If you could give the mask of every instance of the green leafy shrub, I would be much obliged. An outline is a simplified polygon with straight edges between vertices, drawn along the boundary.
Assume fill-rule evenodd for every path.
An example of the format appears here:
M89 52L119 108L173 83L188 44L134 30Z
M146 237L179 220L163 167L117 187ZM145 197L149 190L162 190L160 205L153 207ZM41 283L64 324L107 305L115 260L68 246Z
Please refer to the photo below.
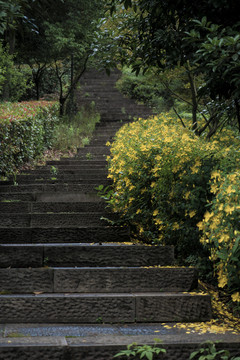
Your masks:
M205 213L203 221L198 224L198 227L203 231L203 235L201 241L211 252L211 259L214 265L215 272L217 273L219 287L227 289L232 295L232 300L235 302L240 302L240 226L239 222L240 214L240 176L239 171L225 174L222 170L212 172L212 181L211 192L215 195L212 200L210 210Z
M193 360L191 359L198 360L212 360L216 359L227 360L240 360L240 357L229 357L231 356L229 351L227 350L218 350L216 347L216 343L215 343L211 341L206 341L205 343L201 344L201 347L197 350L191 353L189 360Z
M151 360L156 359L155 354L159 360L159 358L164 358L167 351L163 346L157 345L138 345L135 343L131 343L133 344L128 345L126 350L121 351L114 356L114 358L119 357L123 358L136 359L146 359ZM190 354L189 360L212 360L216 359L221 360L219 359L226 360L240 360L239 356L233 358L228 350L220 349L217 348L216 345L218 341L214 343L213 341L206 341L200 345L200 348ZM160 342L161 341L155 338L155 343Z
M158 354L158 359L160 354L166 354L166 349L159 345L137 345L137 343L133 343L129 345L128 345L126 350L123 350L118 353L114 356L114 358L116 357L136 359L143 359L152 360L157 357L154 356ZM158 339L155 339L155 343L160 342Z
M123 74L121 78L117 83L117 87L121 93L131 98L136 100L137 102L146 104L153 108L159 108L168 110L174 103L168 91L165 87L161 82L159 77L153 72L144 75L140 74L137 76L131 72L131 69L123 68Z
M3 48L0 42L0 99L4 99L3 98L4 87L7 86L8 99L11 101L18 101L28 89L30 89L32 86L31 82L29 82L30 72L25 66L17 67L14 63L14 56L9 54L7 50Z
M177 100L181 100L181 106L188 107L191 114L191 108L189 105L191 98L189 81L185 73L183 68L180 67L173 70L167 70L163 72L159 72L159 69L153 68L149 68L147 73L143 74L141 73L137 75L131 72L131 68L123 67L122 71L123 73L122 77L118 80L117 85L118 89L125 95L137 101L148 105L158 111L169 111L174 106L178 108Z
M111 149L111 156L109 160L109 176L113 181L113 193L110 199L110 203L115 211L121 213L124 220L132 226L136 235L148 242L157 242L174 245L177 258L181 264L191 264L199 266L206 276L211 270L210 254L211 250L204 242L199 242L202 235L202 229L197 226L202 220L208 208L214 205L216 195L212 192L213 180L213 172L219 167L227 169L236 168L239 161L239 156L237 151L235 158L228 162L230 148L234 149L234 143L239 145L239 140L234 138L229 130L224 130L224 132L210 142L196 136L191 130L183 127L168 115L162 115L148 120L141 120L121 128L117 134ZM233 270L233 278L237 281L237 271ZM233 223L234 231L239 229L237 224ZM232 147L226 147L226 143L232 143ZM206 233L207 239L210 234Z
M100 116L94 109L94 107L85 108L83 107L75 115L70 117L68 116L61 117L59 123L54 129L53 142L53 148L59 150L64 151L68 150L76 152L78 147L88 145L90 140L89 139L95 127L96 123L100 121Z
M51 147L52 143L54 127L58 120L57 113L58 108L56 102L45 102L4 103L0 105L1 112L0 121L0 174L3 176L7 176L14 173L18 167L22 165L25 162L33 159L42 153L44 149Z

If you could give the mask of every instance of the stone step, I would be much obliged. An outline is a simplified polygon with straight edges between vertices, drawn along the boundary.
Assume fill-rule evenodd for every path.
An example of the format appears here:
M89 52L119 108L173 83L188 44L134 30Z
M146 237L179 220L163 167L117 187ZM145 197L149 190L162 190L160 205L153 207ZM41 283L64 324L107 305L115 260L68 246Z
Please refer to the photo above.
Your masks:
M6 337L0 337L0 346L1 360L28 360L33 359L50 360L68 360L72 359L85 360L112 360L114 356L122 350L126 350L129 343L135 343L139 345L154 345L165 348L167 352L163 355L165 360L188 360L192 352L198 350L205 341L210 340L217 343L217 350L228 350L231 358L233 358L240 355L239 349L240 335L228 334L202 334L199 332L188 334L183 330L180 332L176 330L166 330L162 324L153 324L149 326L144 324L114 325L54 325L48 323L33 325L15 324L3 325L3 331ZM160 337L162 343L156 345L155 338ZM17 337L18 334L23 334L22 337ZM54 335L49 337L49 333ZM32 337L28 334L34 334Z
M78 213L74 212L56 213L6 213L0 217L0 230L2 226L3 227L17 228L21 227L39 227L43 228L50 227L57 227L55 228L63 227L92 226L97 226L106 225L109 223L105 220L100 219L105 215L111 222L116 220L120 217L116 214L97 212L96 211L90 213L86 212Z
M100 202L76 202L72 203L68 202L13 202L0 202L0 213L50 213L48 212L55 213L79 213L86 212L88 213L101 212L105 215L111 211L106 211L106 203L98 201Z
M80 166L99 166L105 167L107 163L105 159L97 160L90 160L84 159L86 160L81 160L74 158L61 158L61 160L59 160L47 161L47 165L52 166L52 165L57 166Z
M112 122L106 122L100 121L102 122L97 123L95 127L95 131L99 129L118 129L122 127L124 125L129 123L129 121L119 122L120 123Z
M112 141L113 140L108 138L106 141L104 138L99 140L99 138L94 138L90 141L89 145L92 146L106 146L106 143L110 140L111 143Z
M107 185L111 183L110 181L98 181L100 182L95 181L95 184L89 184L86 179L83 184L79 184L75 183L69 184L65 183L55 184L40 184L42 183L34 184L30 184L8 185L0 185L0 194L2 194L1 199L5 199L5 194L10 193L26 193L33 192L37 193L44 192L54 193L61 192L68 192L91 193L96 192L96 188L100 185Z
M83 148L78 148L78 152L82 154L88 154L90 153L94 155L107 155L111 152L110 151L109 147L103 146L94 146L88 145Z
M142 293L135 292L131 293L110 293L106 294L98 293L74 294L46 294L32 295L28 294L8 295L0 295L0 323L60 323L71 324L90 323L95 324L101 321L105 323L114 323L125 322L130 323L141 322L167 322L180 321L189 322L210 320L211 316L211 311L210 296L200 294L172 293Z
M93 137L97 137L100 136L108 138L111 137L115 136L116 132L116 131L111 130L99 129L97 130L93 133Z
M72 170L70 173L70 171L65 173L64 172L60 172L55 175L50 173L49 171L36 173L35 174L31 174L17 175L16 180L17 184L22 184L47 183L76 183L80 184L82 183L95 184L97 181L106 183L107 175L106 170L102 171L96 170L97 171L92 170L86 171L76 171ZM0 187L7 185L12 185L16 182L12 179L6 181L0 181Z
M91 104L94 100L96 109L102 109L108 111L110 112L108 113L114 113L112 110L116 108L115 113L120 113L124 114L126 112L130 113L131 115L135 115L135 113L142 113L146 114L150 116L152 114L152 110L151 109L146 107L145 105L141 104L132 103L132 100L124 97L119 97L119 94L117 92L107 93L103 95L100 92L100 88L99 90L92 92L91 96L87 98L83 96L82 100L84 104Z
M103 140L105 139L107 141L112 138L116 135L116 132L112 133L111 135L106 135L106 133L102 130L98 130L98 132L94 133L93 134L92 140L93 139L98 139ZM110 134L110 132L108 133Z
M92 293L96 292L103 293L119 292L117 293L138 292L186 292L197 288L198 283L197 276L197 271L193 268L189 268L151 267L147 268L133 267L124 268L118 267L70 268L54 268L42 268L32 269L20 268L0 269L0 293L17 294L40 292L47 293Z
M107 173L107 165L105 161L102 165L97 165L89 163L81 165L75 165L70 163L64 164L59 163L54 166L59 173L69 173L74 172L72 173L79 172L87 172L85 171L92 173ZM35 169L36 170L29 171L30 175L32 173L49 173L54 170L52 170L53 165L46 165L44 166L40 166Z
M98 166L98 168L93 168L89 166L82 167L66 166L62 167L55 167L55 169L51 169L53 168L48 166L40 169L30 170L26 172L26 171L17 176L17 178L20 176L32 176L34 175L39 177L39 175L45 177L53 176L70 175L77 175L81 178L85 177L86 175L97 176L101 175L106 176L107 176L108 172L107 173L107 168L102 168L102 166ZM56 171L56 174L54 174L54 171Z
M172 247L168 246L149 246L137 245L113 244L103 243L102 245L96 244L60 244L0 244L0 268L8 268L6 267L19 268L31 267L33 268L45 266L45 265L59 267L99 267L114 266L118 267L123 266L154 266L158 265L165 266L172 265L174 260L174 251Z
M85 154L80 151L79 151L76 156L76 159L81 160L85 160L87 158L91 160L91 159L94 160L105 160L106 162L106 157L110 154L103 154L105 155L99 154L101 155L97 154L94 154L90 152L90 151Z
M46 228L41 228L37 227L27 228L22 227L18 228L1 228L0 244L34 244L38 243L42 244L55 243L97 243L112 242L110 243L119 242L129 242L130 238L129 229L126 227L114 226L104 226L103 225L96 227L95 226L87 227L88 226L65 228L66 227L56 228L52 227Z
M2 186L15 186L40 184L50 184L48 185L55 184L66 184L71 185L78 184L76 185L85 184L89 185L92 184L96 184L97 180L100 184L108 185L111 184L111 181L107 179L107 177L103 175L101 176L95 176L97 177L92 176L88 179L87 174L83 175L81 179L79 175L68 175L70 174L56 176L52 176L50 175L49 177L42 175L44 176L26 175L21 175L17 176L17 183L16 185L14 181L9 180L0 182L0 190Z
M10 202L16 203L21 201L26 202L32 202L30 201L39 202L72 202L70 203L79 202L98 202L102 200L96 193L95 189L93 189L94 192L83 192L77 191L75 192L66 187L64 189L55 187L56 191L49 192L47 189L43 192L34 192L36 191L28 192L20 192L0 193L0 202L7 203L12 203ZM26 187L23 188L27 191ZM33 188L31 186L30 190Z

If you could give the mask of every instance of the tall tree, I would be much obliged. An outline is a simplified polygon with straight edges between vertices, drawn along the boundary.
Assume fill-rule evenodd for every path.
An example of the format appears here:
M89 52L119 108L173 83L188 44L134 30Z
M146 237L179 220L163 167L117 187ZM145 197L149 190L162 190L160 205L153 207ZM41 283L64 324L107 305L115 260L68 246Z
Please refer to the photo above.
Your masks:
M10 0L10 2L27 2L26 6L21 6L21 10L24 10L24 16L20 17L15 39L15 49L18 55L18 61L29 64L34 69L37 92L39 97L39 85L41 77L45 69L50 66L55 70L55 75L59 82L60 92L59 99L62 113L66 101L72 93L84 69L98 20L102 13L103 8L101 0L77 0ZM70 79L67 84L63 84L63 79Z
M200 2L194 2L190 4L188 0L111 0L111 12L115 12L119 4L124 5L127 10L130 7L134 9L135 13L129 20L130 25L128 34L126 34L127 22L124 29L125 33L120 40L120 46L131 51L131 55L127 61L137 73L141 70L145 71L151 66L155 66L160 70L170 69L180 65L184 67L190 83L192 98L192 107L193 129L199 134L205 130L205 127L200 129L197 120L197 114L203 97L208 95L213 97L213 90L215 99L212 103L211 112L208 119L202 114L206 121L210 136L221 124L215 110L220 114L222 112L218 106L220 96L220 87L212 86L211 92L200 90L196 85L195 77L201 72L205 77L206 81L211 72L207 70L206 63L204 64L204 59L200 57L198 51L201 47L208 37L208 30L203 28L200 30L195 20L200 21L206 16L208 22L215 24L218 28L218 35L224 29L234 29L235 32L240 30L237 0L204 0ZM209 51L208 62L208 70L215 68L211 57L211 51ZM197 26L199 36L198 41L194 41L191 35L196 29ZM239 99L237 103L239 106Z

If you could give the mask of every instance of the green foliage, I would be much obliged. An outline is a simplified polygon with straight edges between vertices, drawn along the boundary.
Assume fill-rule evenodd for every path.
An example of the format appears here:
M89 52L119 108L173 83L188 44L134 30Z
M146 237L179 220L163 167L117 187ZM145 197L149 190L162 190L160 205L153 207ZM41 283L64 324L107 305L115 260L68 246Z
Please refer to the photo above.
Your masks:
M217 342L215 343L211 341L206 341L205 343L201 344L201 348L196 351L192 352L189 358L189 360L193 360L191 359L198 360L212 360L216 359L220 360L240 360L240 357L230 357L230 354L228 350L217 350L216 345Z
M3 90L6 83L8 83L8 90L9 100L14 101L18 101L26 91L32 85L27 83L29 76L29 71L26 70L26 68L19 68L15 66L14 61L14 57L8 53L7 49L3 49L1 42L0 45L0 100L3 99Z
M202 222L198 224L199 228L204 232L201 241L205 247L209 249L211 253L211 259L214 265L214 269L218 276L218 283L219 287L223 288L231 294L233 302L240 302L240 228L239 224L240 208L240 178L238 169L227 172L225 168L212 173L212 181L211 192L215 195L212 200L210 210L206 212ZM234 158L234 154L232 150L229 154L230 158ZM237 162L239 162L239 158L237 155Z
M240 39L239 30L240 22L230 27L223 28L216 24L207 21L207 17L203 17L201 21L197 20L193 21L195 25L196 29L187 34L189 39L198 44L198 48L195 61L199 66L199 71L204 72L206 81L203 88L210 93L212 99L216 99L217 96L227 99L239 99L240 93L239 87L240 87L239 61L240 57Z
M147 345L137 345L137 343L133 343L127 346L127 350L123 350L116 354L114 357L124 357L134 359L142 359L153 360L155 355L164 354L166 353L166 349L162 347L154 345L155 346ZM155 338L155 343L160 342L160 340L156 339Z
M67 116L62 117L57 125L54 130L53 137L53 143L52 145L54 149L63 151L70 150L76 152L78 147L86 145L89 141L89 137L92 133L94 129L97 122L99 122L100 118L99 114L95 112L94 108L82 108L76 115L71 117Z
M164 87L156 76L155 74L136 75L132 73L130 69L123 68L123 75L117 84L117 88L125 95L136 100L140 103L143 103L157 109L165 107L165 108L169 107L171 100L167 95L168 95ZM164 105L163 103L162 99L164 101Z
M158 355L158 359L160 358L159 355L164 357L167 352L163 346L156 345L137 345L136 342L128 345L126 350L122 350L114 356L114 358L119 357L123 358L136 359L146 359L151 360L156 359L155 355ZM195 360L240 360L240 356L234 357L231 356L229 351L224 349L218 350L216 346L219 342L214 342L209 340L201 344L201 347L197 350L191 353L189 359L190 360L194 359ZM158 339L154 339L156 343L162 342Z
M92 51L91 47L94 37L94 32L97 26L97 20L101 17L103 9L102 2L98 0L84 1L67 0L63 1L59 0L39 1L30 2L29 7L24 9L24 14L26 18L32 20L23 22L22 27L22 34L17 32L16 43L16 49L18 52L18 61L29 65L33 70L33 76L36 88L36 94L38 98L44 91L43 87L44 82L43 79L47 72L51 72L50 67L54 73L54 77L52 77L53 88L58 90L58 94L60 106L60 114L64 115L66 100L73 100L73 92L77 85L81 76L85 69L88 58ZM23 35L25 41L21 40ZM56 88L56 79L58 84Z
M210 143L196 136L189 128L185 128L173 118L168 115L162 115L148 120L140 120L134 123L123 126L117 134L111 149L111 156L109 160L109 178L113 179L113 189L109 202L112 206L114 211L121 213L124 220L133 227L135 235L148 242L157 242L174 245L179 264L189 264L198 265L204 276L211 274L212 269L210 251L222 251L218 241L211 241L210 248L200 241L203 229L200 225L210 206L214 206L215 197L217 204L219 200L213 191L214 181L213 175L216 168L226 168L230 176L232 169L238 169L239 153L235 150L235 157L231 155L239 144L239 140L233 137L232 132L225 129L219 138L215 138ZM219 228L219 235L223 233L223 225L230 236L227 249L229 255L232 246L238 260L231 260L229 264L225 261L226 266L231 266L231 278L235 285L228 290L238 299L238 294L235 294L239 277L238 271L239 257L234 245L235 239L229 232L232 225L233 234L240 229L236 220L230 219L226 222L224 216L224 221ZM205 235L208 240L218 231L209 223L210 230L207 228ZM237 204L239 199L235 197L238 193L236 189L233 195L235 203L234 208L237 220L239 210ZM216 222L220 210L216 209L217 214L213 218ZM227 194L224 200L228 204ZM231 205L227 204L226 212ZM232 143L231 152L228 148ZM189 123L184 119L185 125ZM238 236L238 231L234 236Z
M154 67L163 71L181 67L184 68L189 80L191 95L190 104L192 113L192 127L196 134L201 135L205 130L205 135L209 138L218 130L230 122L238 124L238 130L240 130L239 77L239 58L240 40L239 33L240 25L236 1L221 0L221 6L213 0L205 0L197 4L193 3L189 5L185 0L176 1L172 0L162 1L154 0L150 1L142 0L137 1L119 0L125 7L125 13L129 15L120 27L119 34L116 40L122 50L122 62L131 67L137 74L148 71L149 67ZM199 127L197 113L201 113L206 123L203 127ZM118 6L119 2L111 0L111 11L115 12L119 10ZM200 84L195 80L201 74L202 80ZM135 14L129 13L129 6L133 9Z
M54 127L58 120L56 115L57 107L56 103L40 102L25 102L21 103L3 103L1 106L0 129L0 174L7 176L15 173L16 169L25 162L32 159L41 154L43 150L52 146L53 135Z
M181 100L181 104L185 104L185 108L191 111L191 107L189 106L191 99L191 95L189 81L186 76L185 69L180 67L173 70L165 70L163 73L156 68L151 68L143 75L141 71L137 76L133 73L131 68L123 67L122 71L123 74L121 78L117 83L117 87L123 94L140 102L147 104L159 112L162 111L169 111L173 106L176 107L177 100Z

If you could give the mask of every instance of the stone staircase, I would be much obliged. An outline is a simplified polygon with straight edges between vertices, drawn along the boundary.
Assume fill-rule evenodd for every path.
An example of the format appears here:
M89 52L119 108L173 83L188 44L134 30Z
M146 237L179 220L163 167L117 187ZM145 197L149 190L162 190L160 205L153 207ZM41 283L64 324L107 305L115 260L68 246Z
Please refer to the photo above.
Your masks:
M121 73L118 69L112 70L110 77L103 71L99 71L92 69L88 69L80 79L80 87L76 92L76 99L79 106L84 105L90 105L94 102L96 110L100 113L101 117L105 121L120 121L118 120L128 121L135 117L147 118L152 113L151 109L144 105L138 104L133 100L125 97L120 93L116 87L116 82L121 77Z
M205 321L211 319L210 296L191 291L197 289L197 272L194 268L174 267L174 248L167 246L147 246L131 243L128 228L118 226L111 226L100 217L116 218L117 214L110 214L103 201L97 196L95 188L99 185L108 183L105 157L109 151L105 143L112 138L122 122L101 122L95 130L90 145L78 151L77 157L48 162L46 166L17 176L15 185L12 181L0 183L0 360L54 359L63 360L109 360L121 349L131 342L154 344L154 338L162 339L167 350L166 359L186 360L191 352L205 339L221 340L223 348L228 348L235 355L239 354L239 336L188 334L184 331L170 328L176 322L186 322ZM163 322L170 324L169 329L165 328Z

